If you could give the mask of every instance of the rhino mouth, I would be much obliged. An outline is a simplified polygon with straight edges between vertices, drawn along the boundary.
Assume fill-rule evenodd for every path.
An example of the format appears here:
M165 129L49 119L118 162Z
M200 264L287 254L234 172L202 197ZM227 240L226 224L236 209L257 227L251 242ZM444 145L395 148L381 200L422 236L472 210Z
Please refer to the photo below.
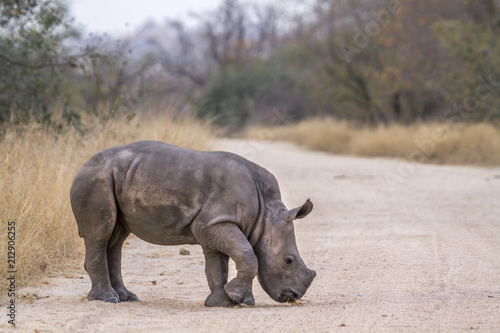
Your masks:
M295 301L301 298L306 292L308 288L314 279L317 273L313 270L309 270L309 277L308 281L304 284L302 288L290 287L292 288L287 289L283 289L277 296L275 300L276 300L281 303L289 302L290 303Z
M301 298L302 297L304 293L303 293L298 290L294 288L292 288L281 291L277 301L281 303L289 302L290 303L295 301Z

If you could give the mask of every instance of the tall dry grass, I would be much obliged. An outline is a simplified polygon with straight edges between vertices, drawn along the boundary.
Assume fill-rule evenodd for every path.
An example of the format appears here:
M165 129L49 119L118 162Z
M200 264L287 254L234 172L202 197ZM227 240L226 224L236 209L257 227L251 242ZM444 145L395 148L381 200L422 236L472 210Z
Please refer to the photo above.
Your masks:
M329 118L315 118L287 126L272 128L262 128L256 127L248 129L244 135L247 138L262 140L280 140L291 141L310 149L342 154L365 156L383 156L404 158L411 161L444 164L462 164L488 166L500 165L500 128L488 123L467 124L427 123L422 123L405 126L397 124L374 127L363 127L355 126L344 121L339 121Z
M166 115L149 119L129 119L115 120L102 123L94 119L86 119L84 122L89 131L83 136L68 126L54 130L35 123L22 126L6 126L0 136L0 184L2 190L0 196L0 241L0 256L3 261L0 267L0 276L4 277L7 272L7 221L16 221L16 254L17 283L21 285L29 284L42 278L80 267L83 254L82 241L78 238L77 226L71 211L69 199L69 192L74 174L92 155L105 148L144 139L158 140L186 147L203 150L210 148L213 133L209 125L188 119L174 121Z

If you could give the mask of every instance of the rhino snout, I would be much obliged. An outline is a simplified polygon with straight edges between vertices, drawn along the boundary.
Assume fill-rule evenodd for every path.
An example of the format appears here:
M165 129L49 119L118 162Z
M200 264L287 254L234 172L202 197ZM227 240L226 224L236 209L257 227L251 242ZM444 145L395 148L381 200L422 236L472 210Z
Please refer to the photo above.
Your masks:
M306 283L304 283L304 290L302 291L298 289L294 288L292 288L281 291L280 295L278 298L278 302L284 303L285 302L292 302L299 299L303 296L315 277L317 273L313 270L308 270L308 278Z
M290 289L282 291L278 300L280 302L292 302L302 297L303 294L299 291L293 288Z

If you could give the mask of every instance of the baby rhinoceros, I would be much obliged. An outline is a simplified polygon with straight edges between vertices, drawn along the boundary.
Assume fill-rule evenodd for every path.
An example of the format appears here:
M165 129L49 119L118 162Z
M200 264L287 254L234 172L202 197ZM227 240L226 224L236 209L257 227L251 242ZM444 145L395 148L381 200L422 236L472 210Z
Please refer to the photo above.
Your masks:
M70 196L72 209L77 222L80 236L84 238L86 252L84 266L93 284L87 299L116 303L120 301L139 301L138 297L124 286L121 273L121 248L130 232L147 242L164 245L201 244L206 261L205 271L211 293L204 302L206 306L228 307L243 303L249 305L255 304L252 292L252 281L256 275L265 292L276 302L291 302L302 297L316 275L315 271L308 269L298 253L292 221L307 216L314 206L309 199L301 206L288 211L282 201L278 184L271 172L237 155L226 152L202 152L153 141L143 141L104 150L92 157L77 173L72 184ZM228 258L234 259L238 275L228 283Z

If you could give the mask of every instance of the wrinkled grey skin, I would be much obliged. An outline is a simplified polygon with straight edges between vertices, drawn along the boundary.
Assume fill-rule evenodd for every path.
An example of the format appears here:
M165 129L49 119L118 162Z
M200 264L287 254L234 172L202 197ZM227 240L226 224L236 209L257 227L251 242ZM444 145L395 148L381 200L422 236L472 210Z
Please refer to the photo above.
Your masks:
M274 176L263 168L237 155L226 152L201 152L152 141L142 141L105 150L95 155L77 172L71 188L71 203L80 234L84 239L86 251L84 266L92 281L92 288L88 295L89 300L100 300L116 303L120 301L139 301L138 297L125 287L121 275L121 249L126 238L131 233L148 242L162 245L201 244L206 260L205 272L211 292L204 305L225 307L241 304L254 305L252 282L256 274L264 290L277 302L293 301L303 296L316 274L307 268L297 251L292 220L307 216L314 206L308 199L302 206L287 211L281 200L278 184ZM228 260L230 256L236 264L237 276L228 283Z

